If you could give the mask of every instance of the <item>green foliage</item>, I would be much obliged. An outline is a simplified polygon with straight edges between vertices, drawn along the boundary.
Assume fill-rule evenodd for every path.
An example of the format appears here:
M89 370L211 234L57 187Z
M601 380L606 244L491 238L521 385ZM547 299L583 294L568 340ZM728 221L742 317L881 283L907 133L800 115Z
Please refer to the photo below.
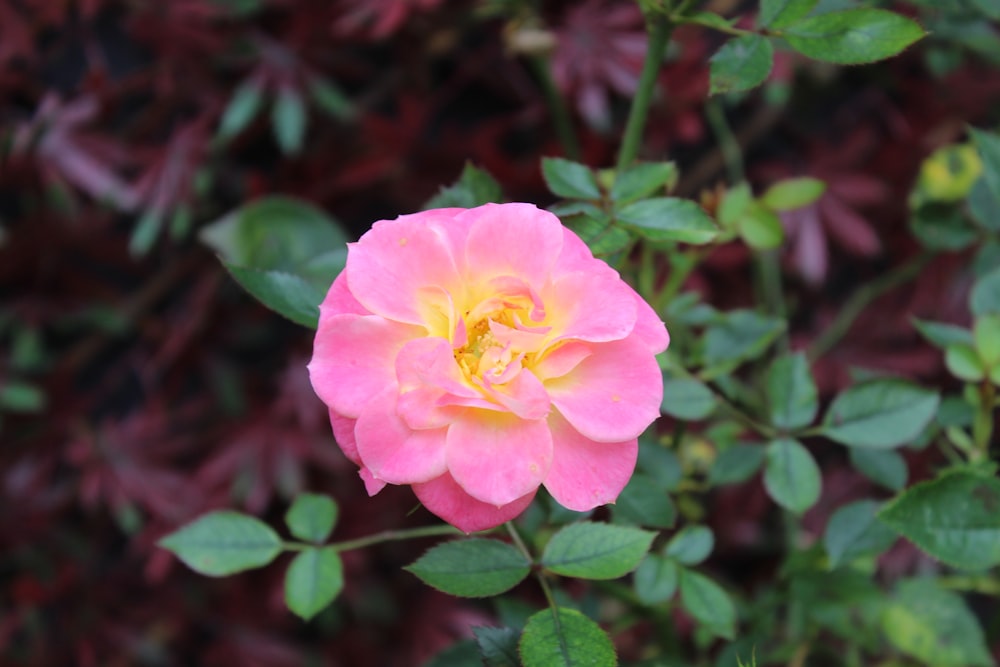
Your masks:
M679 581L680 569L676 561L658 554L649 553L634 573L633 582L636 595L644 603L648 605L654 605L668 600L673 597L677 590Z
M430 549L416 561L405 568L429 585L449 594L464 597L486 597L501 594L519 583L529 574L531 563L514 547L498 540L479 538L473 538L446 542Z
M970 308L975 317L993 314L1000 314L1000 268L999 266L976 281L970 294Z
M524 629L519 646L521 659L525 667L613 667L619 663L611 640L597 624L576 610L558 607L558 619L553 611L548 609L538 612L529 619Z
M600 199L601 193L594 173L587 166L562 158L542 158L542 173L547 185L552 193L563 198L591 200Z
M430 199L425 205L424 209L453 207L464 208L472 208L488 203L496 203L501 202L503 198L501 186L489 173L467 162L459 179L452 185L441 188L440 192Z
M171 551L193 570L208 576L224 576L267 565L280 553L283 544L279 536L266 524L253 517L232 511L216 511L203 516L191 523L161 539L157 544Z
M520 667L521 664L518 651L518 645L521 633L516 629L505 627L501 628L489 627L474 627L473 631L479 652L485 667Z
M692 525L684 528L676 533L667 544L664 550L664 555L683 565L690 566L702 563L711 553L714 546L714 535L709 527L701 525Z
M882 521L932 556L953 567L974 570L990 568L1000 563L1000 479L976 472L959 470L911 487L887 504L878 516Z
M821 197L826 190L826 183L819 179L808 177L801 177L779 181L768 188L761 197L761 204L775 211L788 211L803 207L813 203Z
M691 616L714 634L730 639L735 638L736 610L729 596L723 588L706 576L683 568L680 573L679 584L682 605Z
M871 556L880 554L890 547L897 538L896 534L877 519L876 515L880 508L880 503L870 500L861 500L841 506L829 519L823 537L823 542L832 568L863 556Z
M328 539L336 523L338 514L338 507L333 499L325 495L304 493L297 496L285 516L285 521L292 535L299 539L315 543L321 543Z
M334 547L306 548L294 558L286 572L285 585L285 597L288 608L304 620L309 620L330 604L342 590L344 584L342 562Z
M672 162L645 162L632 165L616 175L614 182L609 193L612 200L619 205L624 205L638 199L645 198L663 189L670 190L675 186L678 178L678 171L676 165Z
M620 494L613 508L613 518L616 523L625 523L658 528L671 528L676 520L676 510L664 486L655 479L645 473L636 473Z
M893 448L916 438L933 418L940 402L939 394L903 380L893 379L876 379L855 386L838 395L828 410L824 422L824 434L845 445L852 447Z
M792 430L807 426L813 422L818 410L818 392L810 372L808 361L803 353L797 353L777 358L770 366L766 379L766 384L770 421L777 429Z
M893 491L899 491L905 486L908 475L906 463L901 455L893 450L858 448L848 448L849 459L854 468L876 483Z
M800 53L816 60L845 65L869 63L894 56L924 36L924 30L915 22L898 14L882 10L881 9L851 9L808 17L790 24L782 31L782 35L791 47Z
M745 91L756 87L766 80L773 66L773 46L767 38L754 34L733 39L724 44L710 59L710 94L718 94Z
M677 418L687 420L697 420L706 418L712 413L716 406L716 400L714 394L705 384L693 379L665 379L663 385L663 397L661 407L662 412Z
M543 551L541 562L549 570L560 575L588 579L616 579L635 569L649 550L656 533L630 527L590 522L581 522L561 528L550 540Z
M770 441L766 448L766 460L764 472L764 484L768 493L778 504L795 513L801 514L811 507L819 499L821 488L821 477L819 468L809 451L798 441L786 438Z
M794 24L809 14L817 4L817 0L761 0L758 21L759 25L776 30Z
M275 138L282 152L287 155L296 155L301 151L307 126L307 118L304 100L296 89L288 88L279 91L272 106L271 121Z
M714 222L701 207L692 201L673 197L657 197L640 200L627 205L617 212L618 220L644 239L654 242L680 242L694 244L703 244L711 242L718 234L718 229Z
M764 447L748 445L736 445L726 449L719 453L710 470L708 480L713 485L721 485L741 483L753 476L763 466L766 456L766 451Z

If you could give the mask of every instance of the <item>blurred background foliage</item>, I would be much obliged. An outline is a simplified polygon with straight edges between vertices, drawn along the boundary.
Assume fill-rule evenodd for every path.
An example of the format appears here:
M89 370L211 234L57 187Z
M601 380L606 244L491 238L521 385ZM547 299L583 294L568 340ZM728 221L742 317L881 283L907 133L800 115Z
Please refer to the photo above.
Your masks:
M342 244L378 220L462 195L442 189L472 163L492 175L510 199L552 204L539 158L561 154L592 166L612 165L647 43L637 4L621 0L171 0L0 0L0 610L0 663L15 665L418 665L470 633L469 627L526 617L516 598L497 608L436 593L402 570L428 543L388 544L344 555L345 590L336 604L305 625L284 608L281 571L263 570L216 582L193 575L154 542L207 509L230 507L277 519L301 490L331 493L340 503L339 540L430 520L405 489L391 488L370 500L330 436L327 418L305 375L312 334L266 310L240 290L216 259L302 275L306 301L343 263ZM910 318L970 327L967 293L976 276L1000 264L996 218L969 199L972 221L954 214L982 170L965 139L968 125L995 129L1000 116L1000 13L990 0L881 3L918 19L931 35L899 58L865 68L831 67L779 49L767 84L752 93L709 98L708 60L724 36L689 25L676 30L660 73L640 156L679 164L678 192L720 216L732 163L715 141L720 128L730 127L754 190L766 204L770 185L793 176L826 183L809 205L780 213L787 240L780 250L793 315L788 335L792 348L813 350L815 383L824 404L851 381L851 368L872 369L954 389L967 368L924 342ZM719 428L679 439L671 461L646 472L670 476L678 513L711 526L715 546L707 566L739 592L792 599L787 616L773 619L775 637L817 627L805 653L783 656L788 665L844 665L838 647L878 645L863 614L864 575L828 591L829 582L784 576L817 556L813 549L784 564L783 520L752 460ZM823 495L802 520L802 539L816 544L836 509L930 476L941 452L912 446L891 463L818 445ZM732 665L747 643L722 646L677 609L632 623L616 640L621 657L632 662L664 627L691 664ZM721 311L745 307L753 301L748 247L736 242L713 247L682 284ZM920 263L907 282L862 304L853 327L828 335L850 293L916 257ZM261 244L232 235L261 233L277 208L316 233L284 239L274 257L246 257ZM883 581L927 571L931 560L900 540L871 569ZM996 657L1000 625L995 589L969 595ZM715 315L683 297L665 307L666 320L696 327ZM942 609L956 608L950 592L912 585L895 606L937 595ZM751 18L756 2L708 0L704 11ZM301 250L309 266L280 265ZM822 0L826 10L852 6L850 0ZM522 597L538 608L537 592L528 588ZM841 595L850 605L815 605Z

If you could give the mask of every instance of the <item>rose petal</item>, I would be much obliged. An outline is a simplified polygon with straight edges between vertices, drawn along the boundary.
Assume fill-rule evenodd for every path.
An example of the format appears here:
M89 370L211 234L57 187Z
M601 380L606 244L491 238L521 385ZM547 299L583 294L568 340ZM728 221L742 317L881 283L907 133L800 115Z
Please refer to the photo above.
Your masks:
M651 353L658 354L667 349L670 341L670 337L665 325L650 305L626 283L626 286L632 293L637 305L636 322L632 333L632 337L642 342Z
M662 395L662 375L655 359L641 342L630 339L593 345L593 354L585 359L567 375L544 382L554 405L576 430L586 437L599 442L623 442L635 438L658 417Z
M331 409L329 412L330 421L335 439L338 445L347 458L357 465L361 465L361 460L357 450L357 446L354 434L355 425L357 420L345 417L340 415Z
M483 388L489 395L514 414L519 417L526 420L536 420L545 418L549 412L551 403L547 391L541 382L530 370L523 369L507 383L500 385L493 385L488 380L488 375L484 377Z
M576 511L586 511L598 506L614 502L631 477L637 460L638 446L636 439L616 443L595 441L585 438L555 411L548 420L553 440L553 461L544 485L554 499L566 508Z
M472 224L468 236L466 250L467 271L488 280L497 276L513 276L531 285L542 285L548 276L552 266L560 251L563 241L563 227L557 217L530 204L511 203L502 205L489 204L472 209L458 216L459 220L472 219Z
M424 482L439 476L445 472L445 446L447 429L414 430L408 427L396 413L396 388L390 388L371 401L359 417L355 429L358 453L374 478L393 484L411 484L417 482Z
M547 351L532 367L534 374L543 381L565 375L571 371L584 359L592 354L592 347L589 343L575 342L563 342L555 348Z
M427 223L451 220L452 215L438 211L428 211L389 221L379 221L356 243L348 244L348 258L345 270L350 291L364 307L374 313L395 321L419 325L426 323L426 315L421 306L424 302L419 296L422 290L437 287L449 292L462 289L458 271L450 244L439 227Z
M345 417L356 418L368 402L388 386L396 384L394 361L399 351L407 341L422 334L423 329L386 320L380 317L345 314L328 317L322 321L315 338L313 357L308 366L312 386L319 397L331 408Z
M359 476L362 480L369 496L374 496L386 486L386 482L375 478L371 472L367 467L362 466L359 471Z
M543 324L551 326L550 343L566 339L602 342L623 339L631 333L636 324L637 304L632 291L614 272L573 272L558 277L542 294L548 316Z
M446 456L448 468L457 483L470 495L482 501L500 507L534 491L545 477L551 464L552 450L551 434L545 421L527 421L510 414L471 409L464 418L452 424L448 429Z
M346 272L342 271L334 281L319 307L321 324L325 320L335 315L345 314L371 315L369 311L361 305L349 290L346 278Z
M482 502L467 494L448 473L428 482L413 485L413 489L420 502L431 512L462 531L470 533L495 527L516 517L528 507L535 494L535 490L500 507Z

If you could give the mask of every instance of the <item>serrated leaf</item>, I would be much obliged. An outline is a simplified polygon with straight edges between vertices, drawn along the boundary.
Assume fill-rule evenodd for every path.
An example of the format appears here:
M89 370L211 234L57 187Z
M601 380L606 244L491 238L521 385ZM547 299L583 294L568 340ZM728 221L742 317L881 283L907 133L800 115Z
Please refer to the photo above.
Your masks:
M729 40L710 58L710 95L746 91L758 86L766 80L773 66L773 47L769 39L760 35L752 34Z
M881 506L878 502L870 500L861 500L840 507L830 518L824 531L823 542L833 568L859 557L881 554L893 544L897 538L896 534L877 519L876 515Z
M735 445L720 452L709 471L708 482L714 486L739 483L746 481L760 469L765 459L765 449L759 446L743 445Z
M808 15L817 4L817 0L761 0L757 22L759 26L780 29L794 23Z
M811 453L798 441L791 439L780 439L769 442L766 448L766 460L764 474L764 485L771 498L780 505L797 514L805 513L819 498L822 484L820 471Z
M905 460L897 451L860 448L849 448L848 453L850 461L854 468L873 481L893 491L900 491L905 487L908 476L908 470Z
M654 605L668 600L674 596L678 586L680 568L676 561L650 552L637 569L633 579L633 587L638 598L647 605Z
M784 239L784 230L780 218L772 211L756 202L750 202L743 214L737 221L737 231L745 243L752 248L759 250L767 250L779 247Z
M693 379L670 379L663 382L663 397L661 405L661 411L676 418L686 420L701 420L710 415L716 407L716 400L714 394L705 384Z
M558 607L558 624L552 610L546 609L531 616L523 631L519 646L521 659L525 667L615 667L618 663L614 647L606 633L592 620L575 610Z
M804 207L817 201L826 191L826 183L822 180L810 177L798 177L783 180L773 184L765 191L760 200L763 205L775 211L789 211Z
M884 10L864 8L832 12L803 19L787 27L782 35L790 46L800 53L816 60L846 65L870 63L896 55L925 35L920 25L907 17Z
M595 256L607 256L625 249L630 246L633 240L633 236L628 230L615 226L611 218L608 214L599 211L596 215L585 214L572 216L565 220L564 224L573 231L588 245Z
M617 205L626 204L636 199L646 197L659 190L671 188L677 182L678 172L676 165L672 162L649 162L631 165L617 174L610 193L611 198Z
M552 572L566 576L587 579L616 579L635 569L649 550L655 533L631 527L590 522L581 522L561 528L550 540L543 551L542 564Z
M519 583L529 574L531 563L512 545L493 539L474 538L445 542L430 549L416 561L405 568L430 586L447 593L461 597L489 597L507 591Z
M766 384L770 421L775 427L785 430L793 430L807 426L812 423L818 410L818 393L809 368L809 363L804 353L796 353L777 358L768 369Z
M837 396L828 410L824 422L824 434L842 444L853 447L893 448L915 439L933 418L940 401L939 394L903 380L889 378L873 380L854 386Z
M456 207L461 208L472 208L488 203L497 203L502 201L503 197L501 186L487 171L478 168L467 162L459 179L452 186L445 187L425 204L424 209Z
M329 537L337 520L338 508L334 500L328 496L320 494L302 493L297 496L285 516L286 523L292 535L299 539L316 543L321 543Z
M192 569L207 576L223 576L267 565L282 551L282 540L268 525L253 517L236 512L223 510L207 514L158 541L159 546L170 550Z
M323 299L323 293L317 290L314 286L298 275L272 270L260 270L233 265L223 262L224 265L233 277L243 288L267 307L294 322L313 329L317 328L319 315L318 306Z
M596 178L592 170L585 165L561 158L552 158L544 157L542 161L542 173L547 185L552 193L558 196L570 199L598 199L602 196Z
M785 328L786 324L784 320L764 315L755 311L742 309L729 312L717 323L709 327L704 336L704 359L706 367L720 364L732 364L758 357L775 341Z
M304 101L298 91L290 88L279 90L273 104L271 118L274 135L280 149L285 155L297 155L301 150L305 135L307 119Z
M521 632L515 628L505 627L501 628L491 627L473 627L473 631L482 661L485 667L520 667L521 663L518 651L518 646Z
M915 327L923 337L935 346L943 349L954 343L972 344L972 336L970 330L951 324L921 320L914 318L912 321Z
M888 503L879 515L880 519L930 555L954 567L973 570L982 570L1000 564L1000 480L974 473L958 471L913 486Z
M702 574L682 568L679 583L682 605L692 617L716 635L731 639L735 638L736 610L728 594L716 583Z
M974 284L969 297L970 309L974 316L978 317L989 314L1000 314L1000 266L980 278Z
M636 525L660 528L672 527L676 519L676 509L666 490L651 477L643 473L636 473L620 494L612 508L614 523L627 523Z
M670 197L655 197L641 200L623 207L616 215L618 221L632 229L640 236L654 242L680 242L694 244L703 244L711 242L718 234L718 228L704 210L693 201Z
M882 628L885 635L896 648L925 664L937 667L992 667L994 662L989 653L982 630L976 617L958 594L942 588L933 578L919 578L901 583L891 603L882 616Z
M692 566L703 562L711 553L714 546L714 535L709 527L701 525L692 525L684 528L676 533L667 544L663 552L666 557L671 558L683 565Z
M305 549L293 559L286 573L285 584L285 600L289 609L304 620L309 620L330 604L342 590L344 584L342 562L334 547Z

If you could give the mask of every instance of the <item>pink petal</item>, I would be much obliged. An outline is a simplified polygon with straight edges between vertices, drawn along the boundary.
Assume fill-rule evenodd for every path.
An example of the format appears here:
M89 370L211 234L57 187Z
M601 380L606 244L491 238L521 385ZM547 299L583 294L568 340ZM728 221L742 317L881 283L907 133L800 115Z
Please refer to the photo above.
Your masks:
M446 293L459 284L458 273L449 243L439 228L428 223L452 217L445 211L431 210L390 221L378 221L357 243L349 244L347 264L345 270L350 291L361 304L372 312L395 321L413 324L424 324L428 317L421 307L425 300L419 297L422 290L435 287L442 288Z
M431 512L457 528L467 533L489 529L513 519L526 509L531 502L535 494L534 490L515 500L499 507L479 501L465 492L448 473L428 482L413 485L413 489L420 502Z
M643 343L652 354L659 354L668 348L670 337L665 325L650 305L637 293L631 287L627 287L632 292L637 304L637 315L635 327L633 331L633 337Z
M634 293L617 275L610 271L586 272L581 271L561 275L542 293L548 316L545 323L552 326L551 340L556 341L570 338L587 341L601 342L623 339L631 333L636 323L637 307Z
M357 420L341 416L331 409L329 412L330 421L335 439L338 445L347 458L357 465L361 465L361 460L357 450L357 446L354 433L355 426Z
M546 381L545 385L555 406L577 431L586 437L599 442L623 442L635 438L658 417L662 395L662 375L655 359L641 342L630 339L593 345L593 354L585 359L567 375Z
M636 439L617 443L592 441L581 435L558 414L553 412L548 421L553 439L553 463L543 484L556 501L567 508L576 511L586 511L601 505L613 503L632 475L637 459L638 447Z
M484 398L480 391L470 385L455 361L450 343L442 338L418 338L407 343L396 357L396 376L399 380L400 396L396 410L409 427L417 429L436 428L449 424L456 419L457 407L480 407L485 409L502 410L501 406L492 403Z
M356 418L368 402L388 386L396 386L394 359L407 341L423 333L423 329L386 320L380 317L343 314L322 319L315 338L313 356L308 366L313 388L324 403L344 417Z
M469 273L488 279L498 276L514 276L530 285L544 285L555 259L559 255L563 241L563 227L557 217L530 204L510 203L506 204L489 204L472 209L459 216L459 220L472 220L466 247L466 259Z
M550 467L552 455L552 438L545 420L527 421L510 414L470 409L468 417L454 423L448 428L446 457L448 468L457 483L470 495L486 503L499 507L534 491L545 477Z
M351 293L347 286L346 273L342 271L334 281L320 307L320 322L339 314L347 314L370 315L371 313L360 304Z
M375 479L394 484L409 484L428 481L445 473L445 440L447 429L414 430L408 427L396 413L396 388L390 388L371 401L358 418L355 433L359 456Z
M565 375L571 371L584 359L593 353L592 345L586 343L570 341L561 343L553 349L548 350L532 367L534 374L543 381Z
M362 466L359 471L359 476L362 480L369 496L374 496L386 486L386 482L381 480L376 479L368 468L364 466Z
M518 417L527 420L536 420L545 418L549 412L551 403L547 391L540 380L529 370L523 369L512 379L503 385L493 385L488 382L484 382L484 388L491 397Z

